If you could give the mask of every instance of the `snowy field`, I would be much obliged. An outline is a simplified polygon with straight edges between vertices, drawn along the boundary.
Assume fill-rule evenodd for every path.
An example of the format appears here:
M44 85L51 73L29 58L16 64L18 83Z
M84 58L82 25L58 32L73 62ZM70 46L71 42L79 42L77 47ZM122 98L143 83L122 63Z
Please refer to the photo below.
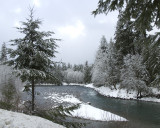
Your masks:
M45 119L39 117L26 115L25 114L19 113L8 111L1 109L0 110L0 128L64 128L63 126L59 125Z
M114 114L100 109L92 106L88 104L82 102L78 99L72 95L69 95L61 96L57 94L52 94L51 96L47 97L46 96L46 100L48 98L52 98L54 100L59 100L56 102L68 102L76 105L79 104L80 104L80 107L77 109L73 111L71 111L71 113L73 117L77 117L85 119L95 120L100 121L126 121L128 120L124 118Z
M136 91L128 92L128 94L126 89L119 89L119 85L117 85L117 90L113 88L112 89L108 87L100 86L102 87L96 87L92 85L94 84L89 84L85 85L79 84L80 86L89 87L87 88L92 88L102 95L109 97L117 98L126 99L133 99L138 100L149 101L156 102L160 102L160 99L158 99L155 97L146 97L139 99L137 99L137 93ZM160 94L160 91L156 88L150 88L153 93L156 94ZM72 85L76 85L74 84L69 84Z

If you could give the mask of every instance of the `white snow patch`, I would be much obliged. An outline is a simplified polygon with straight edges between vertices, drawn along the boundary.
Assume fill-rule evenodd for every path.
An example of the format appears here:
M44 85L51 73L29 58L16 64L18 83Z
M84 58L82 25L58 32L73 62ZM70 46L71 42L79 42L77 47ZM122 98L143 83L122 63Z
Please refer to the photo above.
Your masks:
M84 84L74 83L69 83L69 84L64 82L63 85L77 85L84 86Z
M136 92L134 91L127 93L127 90L125 89L116 89L118 90L114 89L110 89L112 88L101 86L103 87L95 88L97 87L93 88L101 94L105 96L117 98L128 99L136 99Z
M64 128L64 127L60 125L39 117L26 115L25 114L13 112L1 109L0 110L0 128Z
M68 102L71 103L76 104L81 103L81 101L73 96L74 95L68 95L68 94L63 96L59 94L53 93L55 94L50 94L50 96L44 98L47 99L48 99L48 98L53 100L58 103Z
M72 116L74 117L78 117L86 119L94 120L103 121L127 121L125 118L121 117L110 112L105 111L100 109L87 104L82 104L79 106L81 107L71 112Z
M81 103L81 101L73 96L72 95L69 95L65 96L62 100L62 101L67 102L73 103L76 104Z
M149 101L156 102L160 102L160 99L158 99L154 97L145 97L138 100Z

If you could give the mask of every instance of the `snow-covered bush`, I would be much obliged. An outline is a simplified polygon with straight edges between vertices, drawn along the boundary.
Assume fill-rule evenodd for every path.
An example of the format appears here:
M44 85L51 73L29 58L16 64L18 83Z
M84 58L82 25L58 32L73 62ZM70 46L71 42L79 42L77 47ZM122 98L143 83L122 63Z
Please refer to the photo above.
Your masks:
M142 63L143 61L143 59L141 55L137 54L136 55L132 55L128 54L128 55L124 57L124 66L122 70L121 71L121 86L122 88L126 88L128 90L126 91L135 90L137 91L137 97L140 96L141 96L141 92L147 92L148 90L148 88L146 84L147 78L148 80L146 66Z
M11 67L4 65L0 65L0 100L2 101L11 104L9 103L14 103L14 105L18 105L18 103L21 93L23 86L24 88L24 83L22 83L20 79L17 77L16 76L16 75L12 73L13 69Z

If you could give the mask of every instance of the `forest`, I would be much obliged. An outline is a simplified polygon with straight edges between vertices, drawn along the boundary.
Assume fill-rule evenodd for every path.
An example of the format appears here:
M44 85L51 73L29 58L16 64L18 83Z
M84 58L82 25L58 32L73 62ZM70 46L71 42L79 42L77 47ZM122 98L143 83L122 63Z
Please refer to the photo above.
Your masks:
M74 64L54 61L57 52L57 42L62 40L53 37L54 32L50 31L41 31L40 27L42 23L41 19L36 19L34 15L34 8L29 9L30 14L26 20L27 21L21 22L22 26L16 28L18 32L24 35L23 37L9 40L11 46L7 47L6 45L8 42L4 42L1 47L0 62L0 108L15 111L21 111L25 110L26 114L35 115L45 118L65 126L66 127L80 127L84 124L63 121L69 111L78 108L80 103L84 104L80 107L89 107L78 100L78 103L68 107L60 105L50 113L40 109L36 106L37 101L36 97L42 93L36 91L36 87L50 85L54 87L56 86L69 85L84 85L84 87L90 87L101 92L105 96L109 96L109 91L104 91L103 89L110 89L110 91L118 91L125 90L126 95L136 92L136 97L131 97L130 99L155 98L159 100L160 96L159 90L160 86L160 34L159 30L160 26L160 1L156 0L147 0L143 1L135 0L136 1L128 0L99 0L97 8L91 14L95 16L102 14L107 14L113 11L118 11L118 19L114 36L107 41L105 34L99 37L99 43L94 60L94 63L89 63L86 59L86 62L81 64ZM31 94L30 101L25 102L30 104L22 107L22 93L26 91ZM122 97L118 96L114 98L124 98ZM158 90L155 94L153 90ZM76 98L82 94L80 92ZM157 30L157 32L152 32L153 30ZM95 109L90 106L90 109ZM124 118L123 121L128 120ZM23 108L27 106L27 109ZM129 99L125 97L124 99ZM88 102L89 106L90 102Z

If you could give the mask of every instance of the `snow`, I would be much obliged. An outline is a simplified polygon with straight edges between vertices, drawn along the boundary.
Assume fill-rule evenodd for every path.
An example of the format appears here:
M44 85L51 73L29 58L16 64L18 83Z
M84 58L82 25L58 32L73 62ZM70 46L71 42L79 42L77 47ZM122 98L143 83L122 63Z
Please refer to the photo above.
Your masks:
M75 104L75 105L80 104L80 107L73 111L70 111L71 115L69 115L69 116L73 115L71 116L76 117L87 119L93 120L104 121L126 121L128 120L124 118L114 114L100 109L92 106L85 103L84 103L77 98L72 95L61 96L57 94L54 94L48 97L45 98L52 98L53 100L57 100L62 103L62 102L66 102L70 103Z
M117 98L128 99L136 99L136 95L137 96L135 91L134 91L127 93L127 90L125 89L116 89L118 90L114 89L110 89L112 88L101 86L103 87L95 88L96 92L97 91L101 94L105 96Z
M63 99L64 102L68 102L76 104L78 104L82 102L78 99L72 96L69 95L67 96Z
M13 112L1 109L0 110L0 128L64 128L63 126L59 125L45 119L39 117L26 115L25 114Z
M73 83L68 83L70 84L66 83L63 83L63 85L81 85L81 86L85 84Z
M113 87L111 88L103 86L99 87L96 87L92 84L88 84L86 85L82 85L89 88L92 88L102 95L109 97L119 98L124 99L132 99L145 101L160 102L160 99L154 98L156 97L147 97L139 99L137 99L137 92L135 91L129 91L128 94L126 89L122 89L118 88L121 86L119 85L117 85L117 90L113 88L115 87ZM160 94L160 91L156 88L151 87L150 89L151 89L153 94Z
M46 99L50 99L58 103L68 102L70 103L77 104L82 102L76 98L72 95L69 95L65 93L61 94L62 95L58 94L54 93L55 94L49 94L51 95L47 97L43 97Z
M93 120L104 121L127 121L125 118L121 117L110 112L105 111L100 109L87 104L82 104L81 103L80 108L77 109L72 112L71 113L73 117L77 117L87 119Z
M111 87L100 86L102 87L96 87L91 83L92 84L88 84L86 85L82 84L79 86L82 86L94 89L96 91L100 94L107 97L119 98L124 99L129 99L127 100L131 99L145 101L156 102L160 102L160 99L158 99L155 97L146 97L139 99L137 99L137 92L135 91L129 91L128 94L126 89L120 89L120 85L116 85L117 90L113 87L109 88ZM158 88L150 87L151 90L153 94L160 94L160 90L156 89ZM77 84L72 84L75 85Z

